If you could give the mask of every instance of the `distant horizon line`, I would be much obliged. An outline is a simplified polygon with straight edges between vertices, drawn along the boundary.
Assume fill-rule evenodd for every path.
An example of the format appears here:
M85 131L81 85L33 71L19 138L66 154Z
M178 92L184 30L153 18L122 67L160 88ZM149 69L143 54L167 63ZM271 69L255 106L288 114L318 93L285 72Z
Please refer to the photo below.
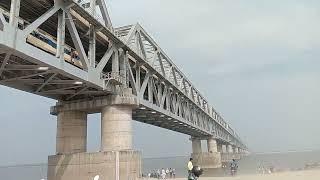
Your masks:
M314 150L310 150L311 149L307 150L292 150L282 151L278 151L262 152L251 152L250 154L260 155L271 154L278 154L293 153L298 153L309 152L313 152L320 151L320 149Z

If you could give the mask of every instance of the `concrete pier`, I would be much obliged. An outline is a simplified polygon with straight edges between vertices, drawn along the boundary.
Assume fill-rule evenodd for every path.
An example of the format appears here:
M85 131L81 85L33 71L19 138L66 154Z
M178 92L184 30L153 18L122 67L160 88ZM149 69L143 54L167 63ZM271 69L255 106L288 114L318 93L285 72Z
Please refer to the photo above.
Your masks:
M198 165L205 169L212 169L219 168L222 166L221 161L221 154L222 153L218 152L218 145L217 140L211 137L206 139L207 141L208 152L202 152L201 145L201 139L197 138L191 138L192 143L192 147L193 151L192 155L191 155L193 159L194 165Z
M121 106L115 105L113 106L107 106L102 109L101 122L101 151L113 151L128 150L132 150L132 107L123 105Z
M237 153L238 155L239 151L239 150L236 146L234 149L234 153Z
M207 141L208 152L210 153L214 153L218 152L218 147L216 139L212 138L209 138Z
M223 144L219 143L218 142L217 147L218 152L223 153L222 146L222 145Z
M227 152L231 154L233 153L233 149L232 145L228 145L227 148Z
M227 153L227 147L224 143L222 146L222 153Z
M198 154L202 152L201 141L201 139L197 138L192 138L194 137L191 138L192 144L192 148L193 154Z
M140 152L132 151L109 151L107 152L83 153L76 153L64 155L59 155L49 156L48 161L48 180L92 180L96 175L100 175L100 180L140 180L141 164L141 156Z
M86 152L87 148L87 114L86 112L78 111L63 111L58 114L57 121L57 125L56 148L56 153L59 154L68 154L73 153Z
M94 176L99 175L100 179L121 180L138 180L141 176L141 153L132 149L132 110L137 107L137 103L136 99L132 97L131 89L125 89L123 95L112 95L89 101L58 102L56 106L51 108L51 114L57 115L58 126L57 127L57 141L56 148L57 154L48 157L48 180L84 180L93 179ZM100 152L91 153L87 151L87 113L101 113L101 147Z

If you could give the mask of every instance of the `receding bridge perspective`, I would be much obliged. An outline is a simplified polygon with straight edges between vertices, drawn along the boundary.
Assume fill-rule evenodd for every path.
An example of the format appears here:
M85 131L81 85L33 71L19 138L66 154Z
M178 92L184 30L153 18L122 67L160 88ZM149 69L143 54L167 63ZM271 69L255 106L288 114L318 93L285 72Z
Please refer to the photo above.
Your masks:
M139 24L117 27L113 26L107 10L107 3L103 0L80 1L66 0L0 0L0 84L6 86L57 100L56 105L51 108L50 113L57 116L56 154L48 157L48 180L86 180L91 179L98 174L103 179L118 180L139 179L141 175L141 153L132 149L132 120L138 121L185 134L190 136L192 146L194 163L206 169L218 168L232 159L239 159L247 152L247 148L233 129L224 120L200 93L159 46ZM87 152L87 115L93 113L101 113L101 148L99 152L91 153ZM208 147L206 151L201 148L201 140L206 140Z

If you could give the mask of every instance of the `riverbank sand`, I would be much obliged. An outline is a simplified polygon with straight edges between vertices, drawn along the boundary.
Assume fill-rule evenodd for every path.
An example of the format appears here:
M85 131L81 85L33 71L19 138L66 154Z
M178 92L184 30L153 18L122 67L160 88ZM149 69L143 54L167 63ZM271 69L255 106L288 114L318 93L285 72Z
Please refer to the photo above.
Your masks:
M268 175L240 175L236 177L211 177L213 178L205 177L200 177L199 180L320 180L320 170L308 170L304 171L298 171L288 172L276 173ZM186 180L186 178L178 178L180 179L175 179L178 180Z

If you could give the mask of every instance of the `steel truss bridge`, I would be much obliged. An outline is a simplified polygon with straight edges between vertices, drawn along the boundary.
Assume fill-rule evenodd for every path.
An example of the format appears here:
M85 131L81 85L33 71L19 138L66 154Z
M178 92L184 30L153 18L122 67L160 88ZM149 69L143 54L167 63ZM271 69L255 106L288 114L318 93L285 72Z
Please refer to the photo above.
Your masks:
M0 0L0 84L24 91L62 101L70 102L83 99L93 99L120 92L127 87L132 88L133 94L138 98L139 106L133 113L134 120L190 135L194 137L213 137L218 140L246 150L246 146L237 134L221 116L208 102L205 98L179 69L148 33L138 24L115 28L112 24L104 0L91 1L89 7L72 0ZM89 8L98 6L100 8Z

